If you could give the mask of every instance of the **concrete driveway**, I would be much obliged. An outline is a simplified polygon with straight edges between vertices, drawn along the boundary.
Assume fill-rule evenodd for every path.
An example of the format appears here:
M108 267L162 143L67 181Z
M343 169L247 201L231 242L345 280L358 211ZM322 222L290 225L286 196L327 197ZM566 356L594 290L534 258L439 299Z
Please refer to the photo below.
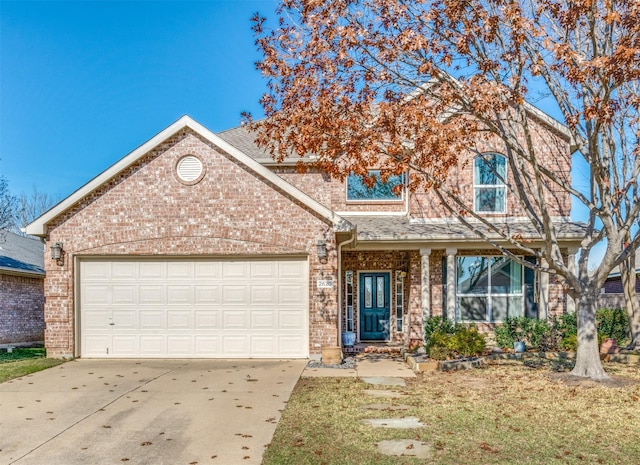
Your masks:
M180 464L260 464L266 445L270 443L281 413L305 365L304 360L103 360L79 359L23 378L0 384L0 463L25 465Z

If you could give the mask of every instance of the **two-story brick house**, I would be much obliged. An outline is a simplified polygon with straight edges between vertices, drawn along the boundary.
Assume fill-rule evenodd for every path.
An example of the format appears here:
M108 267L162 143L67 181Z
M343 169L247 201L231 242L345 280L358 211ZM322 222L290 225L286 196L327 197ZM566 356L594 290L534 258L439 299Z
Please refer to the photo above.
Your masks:
M28 233L45 237L53 255L46 257L46 345L50 355L100 357L319 357L322 347L339 345L344 332L354 332L357 341L391 342L406 345L422 340L422 320L428 315L442 315L455 320L489 325L510 315L549 316L570 308L561 282L503 257L446 214L429 192L395 194L389 187L405 183L408 173L367 189L356 175L342 182L316 171L297 172L294 159L277 164L253 144L253 136L242 127L214 134L186 115L116 163L27 227ZM539 242L505 187L506 160L498 148L487 144L484 157L461 164L451 177L478 210L506 229ZM558 222L559 240L570 262L582 235L580 226L569 221L570 200L564 191L549 191L549 203ZM561 126L536 112L539 142L567 149L548 153L555 169L570 173L568 142Z

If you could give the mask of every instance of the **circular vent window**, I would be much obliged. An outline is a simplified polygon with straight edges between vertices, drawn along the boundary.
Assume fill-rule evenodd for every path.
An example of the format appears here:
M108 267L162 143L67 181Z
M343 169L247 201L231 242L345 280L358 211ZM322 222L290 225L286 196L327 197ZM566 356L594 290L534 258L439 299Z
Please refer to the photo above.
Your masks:
M203 176L203 165L200 159L193 155L189 155L179 159L176 165L176 173L179 179L185 183L190 184L194 184L200 180Z

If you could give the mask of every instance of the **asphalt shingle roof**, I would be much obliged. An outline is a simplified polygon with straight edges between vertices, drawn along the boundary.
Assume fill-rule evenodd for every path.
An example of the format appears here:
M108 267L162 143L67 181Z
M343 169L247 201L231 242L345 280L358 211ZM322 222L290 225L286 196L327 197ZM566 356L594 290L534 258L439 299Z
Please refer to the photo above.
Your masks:
M226 142L232 145L247 155L254 159L266 159L270 158L269 153L262 149L261 149L254 143L255 135L249 132L245 126L241 126L216 133L216 134Z
M40 240L34 238L21 236L8 231L0 231L0 272L4 271L26 273L44 276L44 247Z
M406 216L352 216L344 215L345 219L353 224L357 225L358 241L430 241L480 240L479 236L462 224L456 221L412 221ZM539 235L527 221L508 221L499 222L500 229L509 235L520 234L529 239L540 239ZM584 223L563 221L557 223L558 239L564 240L579 239L584 238ZM499 238L495 233L491 233L490 237ZM486 231L486 227L479 225Z

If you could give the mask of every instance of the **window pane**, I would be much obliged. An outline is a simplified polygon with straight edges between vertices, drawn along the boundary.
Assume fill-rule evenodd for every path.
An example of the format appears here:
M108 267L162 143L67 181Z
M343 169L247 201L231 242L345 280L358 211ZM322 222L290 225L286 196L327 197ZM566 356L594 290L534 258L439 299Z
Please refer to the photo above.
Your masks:
M505 257L492 257L491 274L492 274L491 285L491 292L501 294L522 294L522 266L512 259Z
M490 154L476 157L474 161L474 183L477 185L503 185L506 177L506 159L502 156L495 154Z
M459 302L460 319L463 321L471 321L475 322L486 321L487 317L487 302L488 298L484 297L460 297Z
M372 277L365 277L364 280L365 287L364 292L365 308L372 308Z
M522 297L518 296L509 297L503 296L505 297L492 297L491 301L492 317L492 321L503 321L508 317L514 317L523 316Z
M384 282L384 278L382 277L378 277L377 280L377 299L376 303L378 308L382 308L385 307L385 298L384 293L385 289Z
M477 187L475 190L475 211L480 212L505 212L505 187Z
M488 294L488 271L489 261L487 257L479 257L475 256L463 257L457 257L457 274L458 278L457 283L458 294Z
M367 187L360 176L352 174L347 177L347 200L397 200L402 197L396 194L392 191L394 187L402 184L402 175L391 175L386 183L382 182L379 170L372 170L368 173L376 178L375 184L371 187Z

